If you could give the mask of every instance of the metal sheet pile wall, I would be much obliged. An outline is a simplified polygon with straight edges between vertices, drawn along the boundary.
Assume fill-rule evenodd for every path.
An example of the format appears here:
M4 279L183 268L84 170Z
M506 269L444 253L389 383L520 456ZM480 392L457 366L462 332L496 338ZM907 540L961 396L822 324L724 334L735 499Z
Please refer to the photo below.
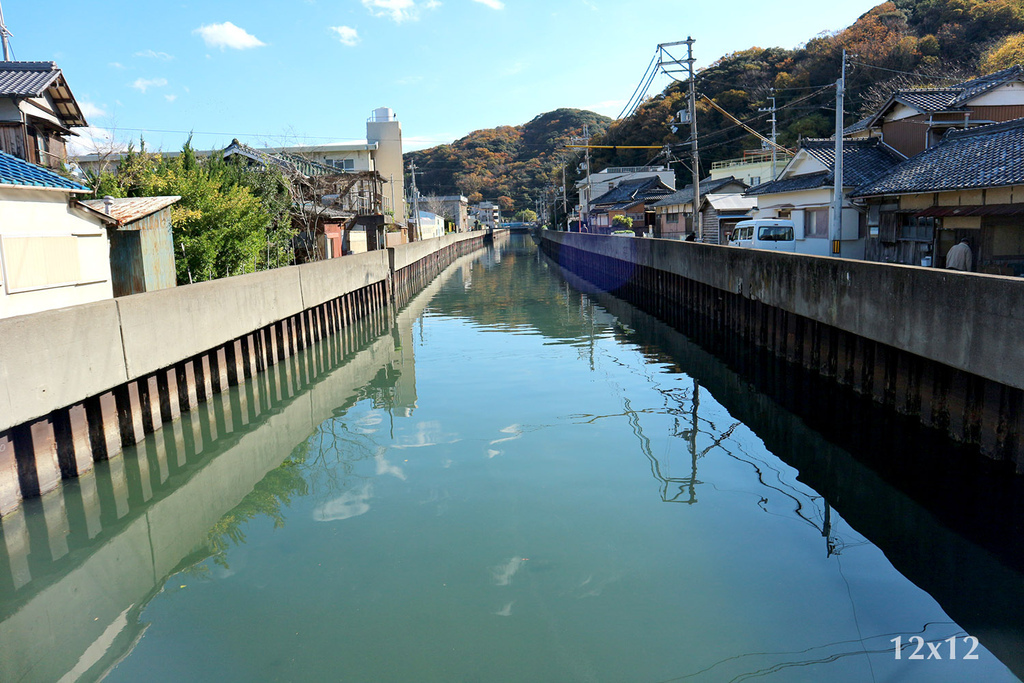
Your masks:
M763 252L707 245L556 233L544 236L544 251L566 269L676 326L697 324L720 343L757 346L944 433L957 441L974 445L989 458L1013 462L1018 472L1024 472L1024 397L1020 363L1013 363L1006 345L1024 325L1024 314L1017 300L1022 284L1009 278L969 276L926 269Z

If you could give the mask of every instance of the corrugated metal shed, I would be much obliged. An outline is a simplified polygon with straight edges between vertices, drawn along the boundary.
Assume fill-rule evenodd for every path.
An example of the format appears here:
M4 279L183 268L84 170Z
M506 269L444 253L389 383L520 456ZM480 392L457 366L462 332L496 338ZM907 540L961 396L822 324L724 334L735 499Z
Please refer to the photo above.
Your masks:
M159 196L157 197L122 198L115 198L111 200L110 216L117 222L119 227L126 226L169 206L180 200L181 196ZM100 213L106 213L105 199L95 199L82 201L81 203Z

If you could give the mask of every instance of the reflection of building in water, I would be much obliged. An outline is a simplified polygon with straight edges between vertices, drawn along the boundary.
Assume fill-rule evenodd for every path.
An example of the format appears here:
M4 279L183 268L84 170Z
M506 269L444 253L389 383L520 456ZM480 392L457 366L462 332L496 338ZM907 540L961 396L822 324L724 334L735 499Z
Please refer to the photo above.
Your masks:
M396 417L410 417L417 406L414 347L413 323L402 312L398 316L392 333L395 343L396 360L394 365L398 375L394 390L393 410ZM410 306L416 302L412 301Z

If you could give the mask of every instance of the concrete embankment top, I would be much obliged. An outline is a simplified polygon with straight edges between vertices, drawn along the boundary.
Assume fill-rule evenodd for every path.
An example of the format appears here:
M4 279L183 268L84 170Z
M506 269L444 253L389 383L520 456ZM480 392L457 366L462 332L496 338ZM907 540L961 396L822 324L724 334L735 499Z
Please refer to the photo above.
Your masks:
M0 431L29 421L218 346L270 324L347 293L388 278L389 256L382 250L332 260L266 271L0 320Z
M544 239L570 247L675 274L732 293L737 294L1012 387L1024 388L1024 294L1024 281L1016 278L907 266L656 239L638 239L545 231Z
M18 317L0 319L0 431L22 424L193 356L348 293L388 279L390 272L410 265L455 243L484 236L482 232L449 235L392 248L323 261L227 278Z

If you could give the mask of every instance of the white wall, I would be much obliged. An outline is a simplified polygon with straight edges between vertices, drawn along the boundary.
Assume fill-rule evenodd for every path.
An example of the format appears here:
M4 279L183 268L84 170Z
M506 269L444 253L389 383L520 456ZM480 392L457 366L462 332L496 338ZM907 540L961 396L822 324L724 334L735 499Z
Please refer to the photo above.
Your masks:
M0 318L9 317L113 298L109 254L109 241L101 220L82 211L69 209L67 192L0 187ZM20 269L26 273L20 281L15 277ZM32 277L32 285L25 286L28 275Z
M805 238L805 210L831 208L831 188L818 188L813 190L757 196L758 206L755 212L755 218L780 218L780 211L790 211L789 218L794 221L797 240L796 252L800 253L823 256L831 256L831 243L829 239ZM859 213L848 200L844 198L841 229L841 256L845 258L863 259L865 250L866 240L859 237Z
M444 218L436 215L430 212L420 211L420 235L419 239L428 239L440 237L444 234Z
M394 196L395 223L405 224L406 212L402 136L401 125L392 111L389 118L377 117L377 109L366 124L366 133L368 142L377 144L377 149L373 156L374 168L384 179L384 193L389 197Z
M1011 106L1024 104L1024 83L1013 81L992 90L969 102L970 106Z

